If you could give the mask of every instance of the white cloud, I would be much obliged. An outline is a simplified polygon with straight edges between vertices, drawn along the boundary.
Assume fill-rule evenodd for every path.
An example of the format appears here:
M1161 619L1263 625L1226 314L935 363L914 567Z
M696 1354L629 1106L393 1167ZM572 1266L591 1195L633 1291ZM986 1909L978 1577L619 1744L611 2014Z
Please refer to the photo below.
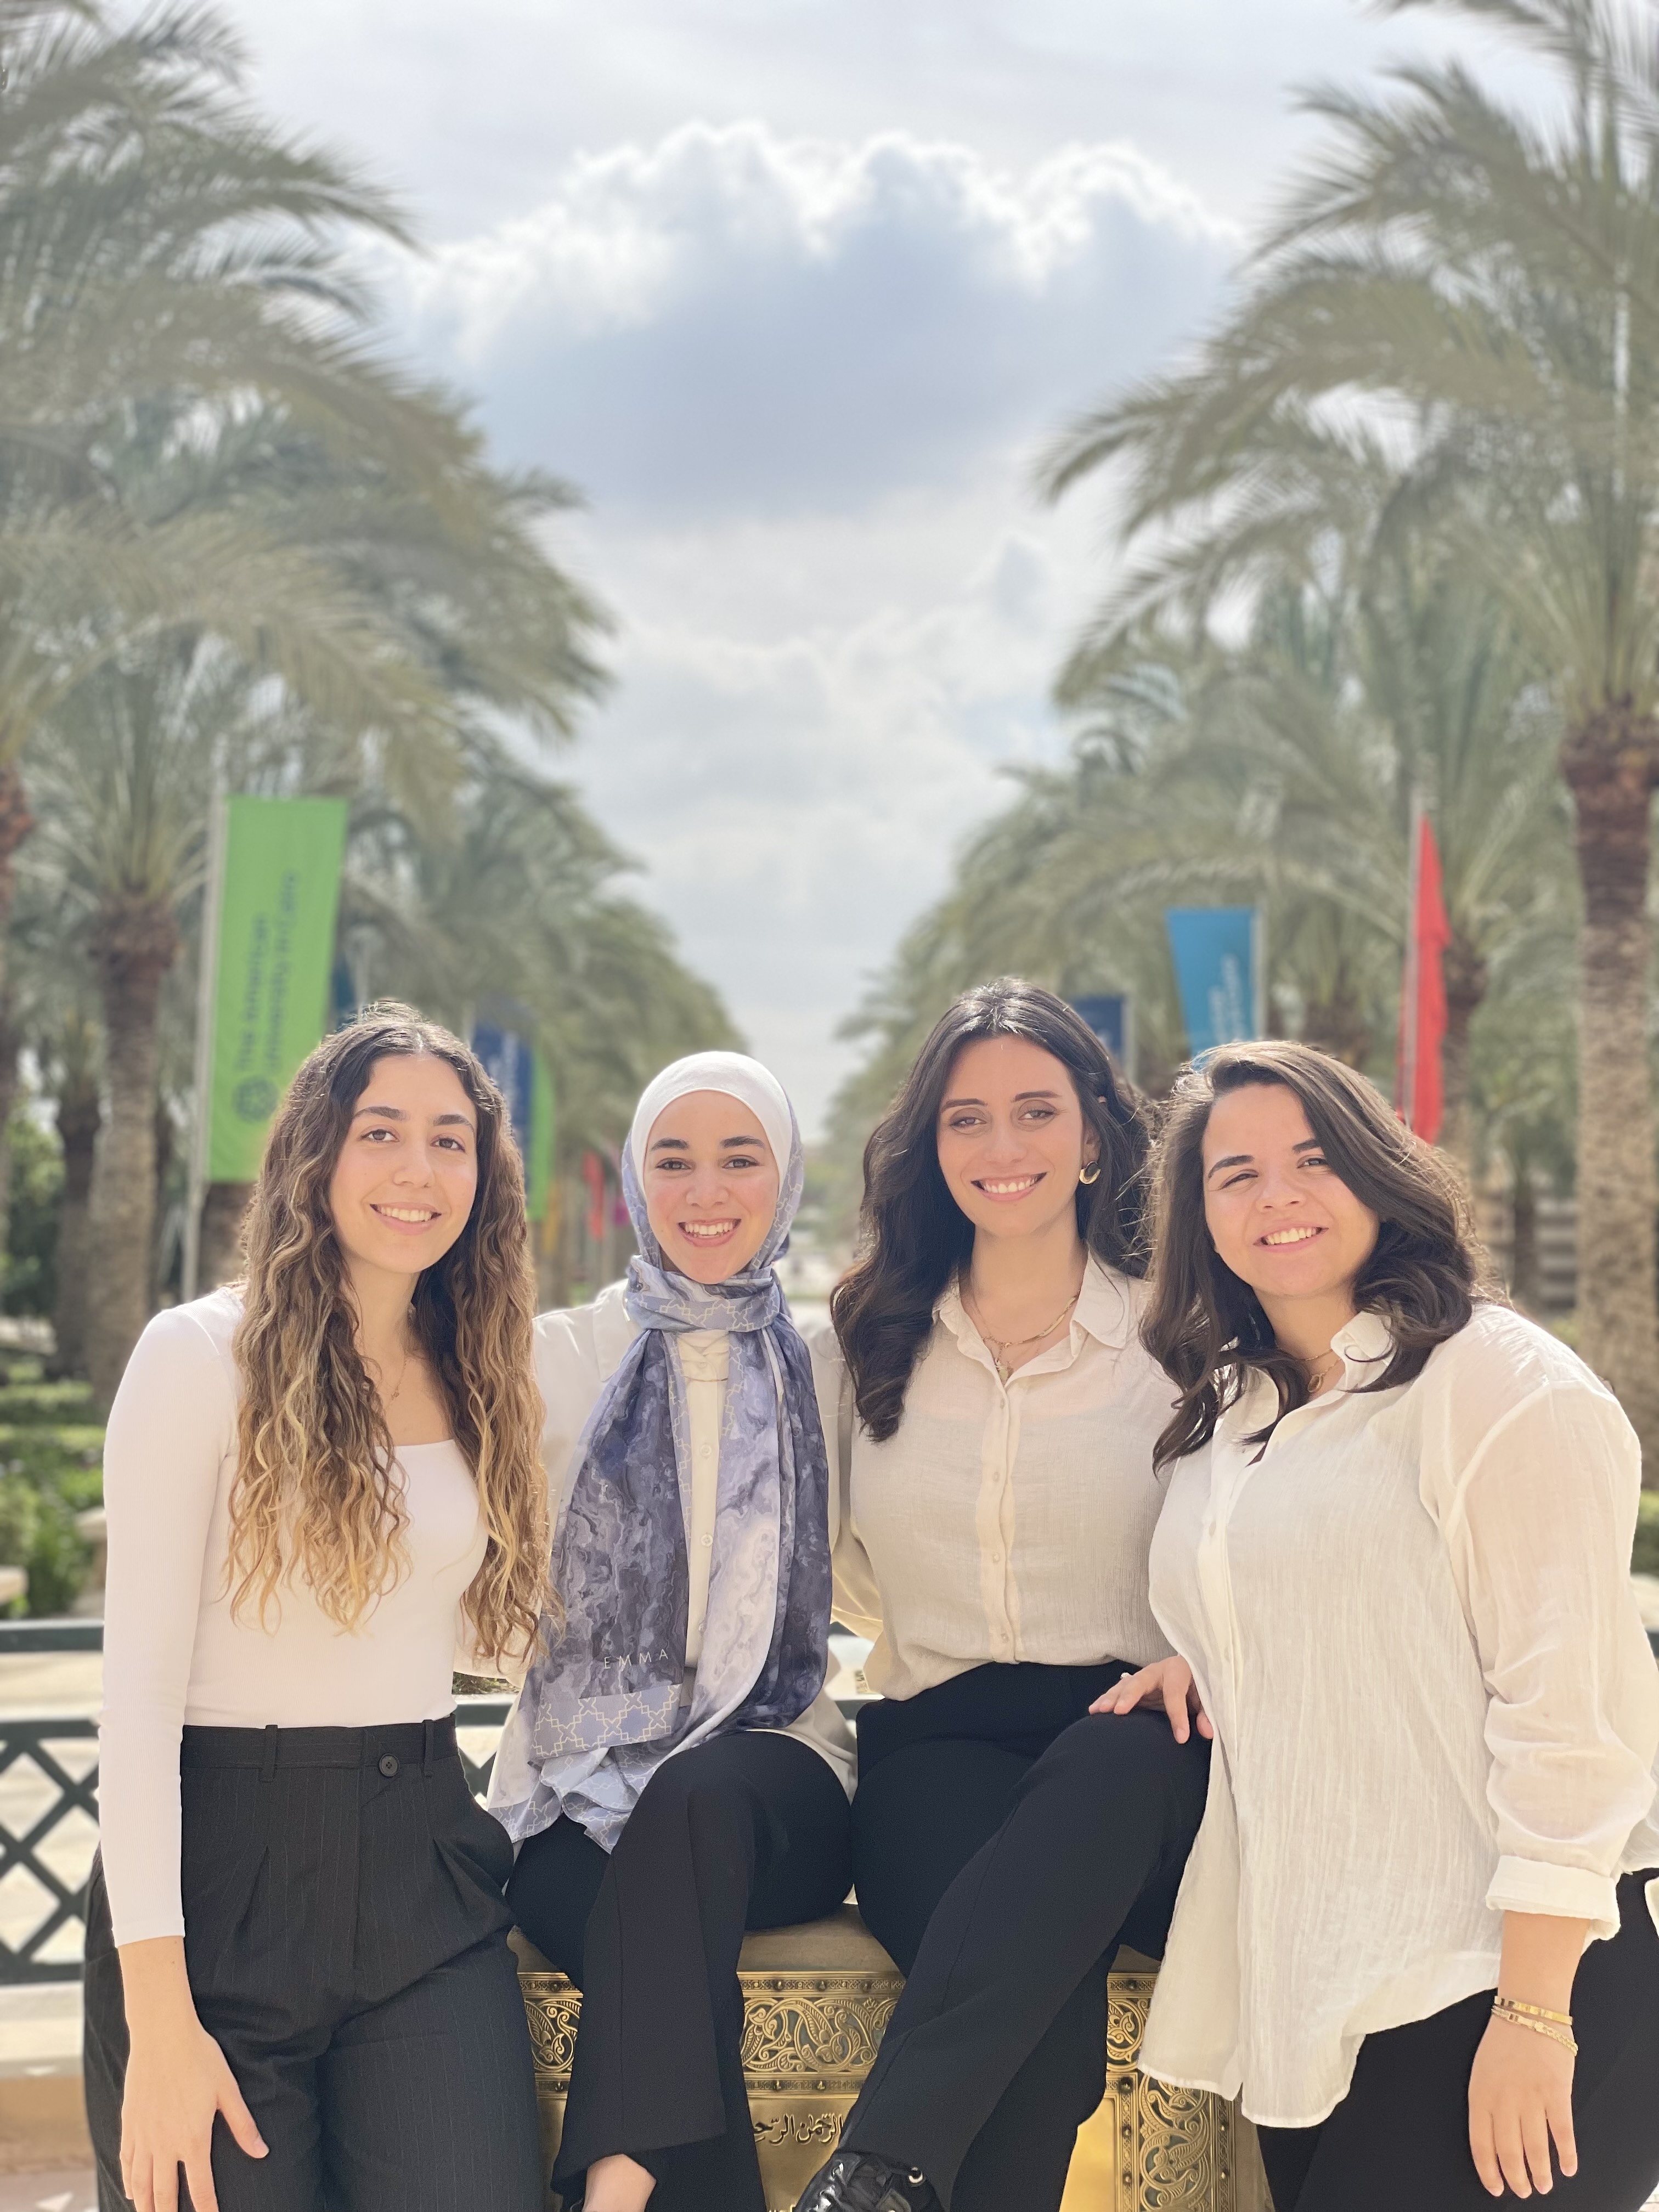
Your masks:
M592 552L615 577L634 616L622 644L620 692L572 764L599 813L647 864L641 890L671 918L692 962L717 978L750 1040L793 1088L811 1127L848 1060L832 1033L920 906L943 884L954 848L1006 792L998 770L1010 761L1052 757L1060 740L1043 695L1075 608L1087 518L1030 512L1011 471L951 500L912 494L830 523L809 517L624 540L599 520Z
M717 127L693 121L647 147L628 144L574 158L538 208L398 270L399 309L421 350L483 394L494 434L513 456L563 467L602 505L685 516L848 507L910 483L962 483L988 452L1052 420L1182 334L1239 242L1232 228L1130 147L1072 145L1021 173L994 165L972 148L890 131L856 143L781 137L753 119Z

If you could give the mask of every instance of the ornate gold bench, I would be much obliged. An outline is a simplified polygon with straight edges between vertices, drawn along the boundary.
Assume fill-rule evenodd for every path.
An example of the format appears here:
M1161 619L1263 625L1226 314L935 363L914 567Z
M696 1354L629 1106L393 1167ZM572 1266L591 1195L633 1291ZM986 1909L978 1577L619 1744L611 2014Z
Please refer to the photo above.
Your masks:
M739 1962L745 2005L744 2066L770 2212L791 2212L802 2187L830 2153L897 2001L902 1978L849 1905L823 1921L748 1936ZM1079 2133L1062 2212L1270 2212L1252 2129L1232 2109L1211 2096L1172 2089L1141 2076L1134 2069L1156 1971L1152 1963L1121 1953L1109 1982L1107 2095L1095 2117ZM562 2132L580 1998L574 1988L517 1934L514 1937L535 2057L544 2147L550 2172Z

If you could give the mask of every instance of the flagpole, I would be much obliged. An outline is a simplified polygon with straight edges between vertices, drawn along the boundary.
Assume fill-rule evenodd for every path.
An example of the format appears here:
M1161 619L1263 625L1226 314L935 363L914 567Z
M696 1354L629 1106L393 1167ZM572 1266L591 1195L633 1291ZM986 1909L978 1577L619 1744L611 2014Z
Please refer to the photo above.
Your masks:
M1413 793L1410 820L1407 902L1401 1030L1400 1110L1408 1129L1414 1129L1418 1075L1421 949L1418 925L1424 810L1420 791Z
M208 872L199 947L193 1083L194 1109L189 1167L182 1268L182 1294L185 1303L198 1296L201 1218L205 1198L214 1040L221 912L228 826L228 798L220 789L210 802Z

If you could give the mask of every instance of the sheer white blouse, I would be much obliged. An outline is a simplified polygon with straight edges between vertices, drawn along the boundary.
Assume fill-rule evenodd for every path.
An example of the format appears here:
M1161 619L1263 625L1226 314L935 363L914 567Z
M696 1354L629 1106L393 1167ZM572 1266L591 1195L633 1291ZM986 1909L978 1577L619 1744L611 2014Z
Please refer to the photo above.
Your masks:
M842 1498L835 1557L836 1619L875 1642L863 1671L872 1691L904 1699L987 1662L1083 1666L1115 1656L1144 1665L1170 1650L1147 1602L1148 1552L1164 1492L1152 1471L1153 1443L1169 1417L1174 1388L1138 1341L1146 1286L1091 1259L1066 1336L1003 1382L953 1283L940 1297L932 1334L915 1363L897 1433L878 1443L857 1425L850 1376L829 1324L810 1333L820 1401Z
M1322 2120L1346 2092L1364 2035L1422 2018L1496 1984L1504 1910L1586 1918L1595 1939L1616 1932L1615 1877L1659 1865L1659 1833L1650 1821L1659 1741L1659 1676L1627 1581L1641 1474L1638 1443L1615 1399L1565 1346L1510 1310L1487 1304L1404 1388L1355 1395L1391 1355L1386 1326L1364 1314L1333 1341L1345 1364L1340 1383L1280 1421L1264 1448L1245 1441L1270 1421L1276 1401L1264 1382L1224 1415L1210 1445L1176 1465L1152 1550L1152 1604L1175 1647L1190 1662L1218 1735L1206 1816L1183 1881L1140 2059L1150 2075L1236 2096L1255 2121L1297 2129Z
M303 1583L290 1580L263 1626L255 1610L234 1618L226 1571L240 1383L231 1351L241 1301L222 1291L155 1316L135 1347L112 1407L104 1453L108 1545L99 1789L101 1845L117 1944L181 1934L179 1747L182 1726L366 1727L441 1717L453 1710L453 1671L480 1667L462 1601L484 1556L486 1539L470 1467L453 1442L399 1448L396 1462L408 1518L405 1571L352 1632L340 1629L322 1613Z

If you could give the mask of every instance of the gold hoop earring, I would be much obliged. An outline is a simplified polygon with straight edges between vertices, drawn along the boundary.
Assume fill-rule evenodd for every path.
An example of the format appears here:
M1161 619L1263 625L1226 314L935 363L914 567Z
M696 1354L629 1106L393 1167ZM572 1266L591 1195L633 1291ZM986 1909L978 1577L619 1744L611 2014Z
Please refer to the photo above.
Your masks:
M1101 1171L1100 1164L1097 1161L1091 1163L1079 1172L1079 1182L1085 1186L1091 1186L1099 1180Z

